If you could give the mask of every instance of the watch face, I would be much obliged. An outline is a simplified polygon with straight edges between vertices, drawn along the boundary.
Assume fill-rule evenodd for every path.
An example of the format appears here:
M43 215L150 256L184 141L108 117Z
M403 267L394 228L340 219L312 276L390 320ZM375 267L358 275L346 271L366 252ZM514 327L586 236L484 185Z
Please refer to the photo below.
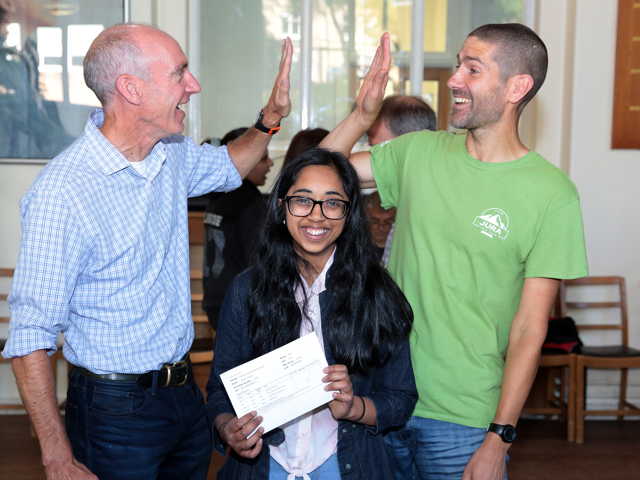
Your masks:
M254 123L261 123L263 115L263 110L261 110L258 114Z
M516 437L516 431L514 427L510 426L506 426L503 432L503 438L506 442L510 443L514 441Z

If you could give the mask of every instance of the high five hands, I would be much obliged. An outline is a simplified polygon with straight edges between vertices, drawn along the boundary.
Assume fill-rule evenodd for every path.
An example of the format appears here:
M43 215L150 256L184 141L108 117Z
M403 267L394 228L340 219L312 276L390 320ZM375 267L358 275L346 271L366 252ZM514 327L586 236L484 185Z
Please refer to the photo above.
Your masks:
M264 109L264 117L263 122L265 125L274 126L279 123L280 119L288 116L291 109L291 103L289 95L290 87L290 74L293 50L291 41L288 36L283 42L281 50L281 59L278 73L271 95L267 104Z
M365 77L357 98L355 111L371 124L377 116L381 106L389 76L389 72L391 61L389 34L385 32L381 38L380 42L370 68Z

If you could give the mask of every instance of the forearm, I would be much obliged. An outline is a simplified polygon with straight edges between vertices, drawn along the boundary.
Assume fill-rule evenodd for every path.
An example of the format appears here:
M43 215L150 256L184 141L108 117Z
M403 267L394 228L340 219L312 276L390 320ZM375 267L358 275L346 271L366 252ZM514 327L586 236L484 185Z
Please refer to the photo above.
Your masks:
M72 461L72 451L60 415L56 399L55 384L49 360L45 350L38 350L28 355L13 358L12 364L22 399L38 437L41 448L44 467L49 467L54 463L59 462Z
M528 396L536 374L542 345L546 334L546 328L538 327L511 333L507 354L500 397L495 417L493 423L516 425L521 411Z
M500 398L494 422L502 424L510 424L515 425L528 395L537 371L541 350L547 331L549 314L555 298L559 284L559 280L544 278L529 278L525 280L518 310L512 322L509 334L509 344L507 352Z
M375 117L368 117L358 112L358 110L355 110L335 127L322 141L319 145L320 148L325 148L338 151L349 157L353 148L356 143L367 131L374 122Z

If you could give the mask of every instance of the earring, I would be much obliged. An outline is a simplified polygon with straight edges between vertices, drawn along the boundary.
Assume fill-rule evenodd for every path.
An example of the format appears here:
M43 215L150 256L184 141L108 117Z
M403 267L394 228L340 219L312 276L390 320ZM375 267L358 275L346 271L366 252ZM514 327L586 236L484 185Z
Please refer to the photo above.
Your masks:
M283 224L287 225L286 224L286 220L283 220Z

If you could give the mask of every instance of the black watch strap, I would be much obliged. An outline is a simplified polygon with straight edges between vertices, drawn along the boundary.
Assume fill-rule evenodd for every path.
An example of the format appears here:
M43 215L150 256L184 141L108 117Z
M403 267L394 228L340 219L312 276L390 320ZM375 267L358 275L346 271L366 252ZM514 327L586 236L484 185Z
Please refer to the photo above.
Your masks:
M495 433L500 436L503 442L507 443L511 443L515 440L516 436L516 431L514 426L508 424L504 425L494 423L490 423L486 431Z
M257 129L272 136L273 135L277 133L280 129L280 123L275 127L274 128L270 128L266 126L262 123L262 120L264 115L264 111L262 110L261 110L258 116L254 125L256 129Z

